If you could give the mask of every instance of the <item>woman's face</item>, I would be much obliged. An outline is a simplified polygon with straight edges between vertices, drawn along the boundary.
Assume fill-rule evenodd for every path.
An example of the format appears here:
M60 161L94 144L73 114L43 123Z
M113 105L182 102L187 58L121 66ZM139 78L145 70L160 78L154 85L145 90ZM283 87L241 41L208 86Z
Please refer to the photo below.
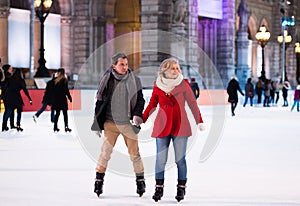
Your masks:
M170 67L172 68L167 69L164 73L166 78L169 79L176 79L178 76L180 72L179 69L179 65L176 63L175 63Z

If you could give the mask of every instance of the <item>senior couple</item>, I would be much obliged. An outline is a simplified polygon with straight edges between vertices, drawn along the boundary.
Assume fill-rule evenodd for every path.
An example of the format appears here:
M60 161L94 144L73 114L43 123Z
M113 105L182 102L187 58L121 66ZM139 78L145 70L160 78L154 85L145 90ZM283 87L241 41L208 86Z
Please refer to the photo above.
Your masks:
M121 133L126 144L136 177L137 193L142 197L146 187L144 175L144 166L139 152L137 128L141 124L146 122L149 117L157 107L158 111L154 124L152 135L156 140L156 153L155 176L156 183L153 198L156 203L163 195L165 172L165 167L167 162L168 148L172 140L175 153L175 161L177 165L178 175L177 193L175 197L178 202L184 199L187 179L187 175L186 152L188 137L192 135L191 127L185 109L186 102L191 110L198 128L201 131L205 130L203 120L200 111L189 83L184 80L177 58L170 58L166 59L161 63L159 71L148 106L144 109L145 101L143 97L141 81L128 67L128 57L123 53L117 53L112 58L112 65L101 77L98 89L95 110L94 122L92 126L92 130L97 131L99 136L103 136L104 140L102 145L100 155L96 167L96 177L94 187L94 191L99 197L103 192L104 176L114 147L118 137Z

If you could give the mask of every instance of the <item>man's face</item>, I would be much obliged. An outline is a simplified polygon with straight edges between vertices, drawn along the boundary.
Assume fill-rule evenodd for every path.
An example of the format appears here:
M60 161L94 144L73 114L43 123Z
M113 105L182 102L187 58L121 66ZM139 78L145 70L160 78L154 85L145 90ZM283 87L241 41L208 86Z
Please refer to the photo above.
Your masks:
M128 69L128 62L127 58L119 58L117 62L118 63L114 65L113 63L113 67L117 73L121 75L125 75L127 73Z
M12 67L8 67L10 68L6 71L11 74L13 73L13 68Z

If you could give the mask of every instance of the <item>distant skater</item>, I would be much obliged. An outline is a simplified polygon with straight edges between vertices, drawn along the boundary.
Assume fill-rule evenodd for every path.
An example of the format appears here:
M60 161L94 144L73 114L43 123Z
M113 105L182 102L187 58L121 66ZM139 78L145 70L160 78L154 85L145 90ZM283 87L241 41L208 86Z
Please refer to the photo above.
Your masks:
M68 81L65 75L65 71L63 68L59 68L57 72L57 76L55 80L54 81L54 95L52 107L55 111L54 124L54 132L59 132L58 124L58 120L60 115L60 111L62 111L63 112L65 128L65 132L69 132L73 131L69 128L68 121L68 115L67 110L68 112L68 106L67 97L71 103L72 102L72 98L69 91L68 86Z
M40 115L45 110L48 105L51 107L51 121L53 124L54 120L54 109L52 109L53 98L54 94L54 85L55 75L53 75L52 79L48 81L46 86L42 101L42 107L37 111L33 117L34 122L37 122L37 119Z
M247 104L249 98L250 100L250 105L252 108L253 104L254 91L254 87L252 83L251 84L252 79L250 78L249 77L245 86L245 97L244 106L243 104L244 108Z
M239 91L244 97L244 93L242 91L235 75L233 75L232 78L228 84L227 88L227 92L229 96L228 98L228 102L230 102L231 106L231 110L232 116L235 116L235 111L238 101L238 95L237 91Z

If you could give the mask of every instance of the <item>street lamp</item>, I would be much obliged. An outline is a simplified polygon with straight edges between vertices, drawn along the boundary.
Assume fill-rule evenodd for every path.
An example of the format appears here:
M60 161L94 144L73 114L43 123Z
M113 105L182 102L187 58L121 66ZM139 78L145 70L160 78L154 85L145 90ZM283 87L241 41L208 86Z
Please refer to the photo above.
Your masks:
M299 85L300 83L300 42L296 42L295 45L296 60L297 62L296 67L297 65L296 74L296 80Z
M259 29L259 30L256 34L255 36L261 46L262 50L262 66L261 77L262 81L264 81L266 80L265 69L264 51L264 47L267 45L268 41L270 38L270 33L264 25L262 25Z
M35 75L35 77L50 77L48 70L45 65L46 61L44 55L44 50L45 52L44 45L44 23L50 11L50 9L52 5L52 0L34 0L34 4L36 15L39 19L41 23L41 34L40 53L39 66Z
M282 82L289 80L287 79L286 70L285 58L286 54L285 54L289 43L292 41L292 36L288 34L288 32L289 31L285 30L283 31L283 35L280 35L277 37L277 41L281 44L282 44Z

